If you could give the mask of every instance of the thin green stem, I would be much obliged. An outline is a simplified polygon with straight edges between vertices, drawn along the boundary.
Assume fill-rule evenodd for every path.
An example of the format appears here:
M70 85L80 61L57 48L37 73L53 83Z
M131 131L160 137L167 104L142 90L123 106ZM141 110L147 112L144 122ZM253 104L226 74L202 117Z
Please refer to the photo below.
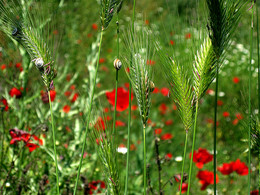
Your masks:
M251 33L250 37L251 39L250 44L251 42L250 51L249 73L249 86L248 91L249 95L248 100L248 108L249 116L248 133L248 166L249 170L248 175L248 195L250 195L251 181L251 119L252 121L251 114L251 86L252 68L252 64L253 46L253 30L254 14L254 6L253 8L254 3L253 1L252 6L251 24Z
M87 117L87 122L85 131L83 141L84 139L83 143L79 166L76 180L73 194L76 195L78 182L80 174L80 171L82 166L82 162L84 154L84 152L86 144L87 135L90 119L92 107L93 99L95 90L97 74L99 65L99 61L101 49L103 34L103 29L101 32L100 39L98 55L96 70L95 71L95 75L94 80L93 87L90 100L90 104Z
M195 146L196 134L197 123L198 107L198 101L196 102L195 117L194 125L193 136L192 151L190 162L189 171L188 189L187 194L189 195L190 191L192 171L193 161L193 155Z
M128 120L128 134L127 138L128 136L127 141L127 157L126 172L125 188L125 190L124 195L127 195L128 186L128 182L129 168L129 164L130 148L130 135L131 119L131 81L129 84L129 105Z
M181 194L183 179L184 171L185 163L186 155L187 147L188 133L186 130L185 142L184 149L183 161L182 165L181 180L179 192L179 194Z
M216 170L217 172L216 168L217 166L216 149L216 141L217 143L216 139L217 123L217 106L218 92L219 76L219 64L217 64L216 71L216 80L215 97L214 114L214 142L213 140L214 148L213 161L214 177L214 195L216 195L217 192L215 191L217 190L216 183Z
M144 195L146 195L146 127L144 124L143 129L143 145L144 159L144 168L143 166L144 170L143 172L144 182Z
M128 187L129 168L129 164L130 148L130 136L131 120L131 82L129 82L129 103L128 120L128 128L127 149L127 160L126 171L125 188L124 195L127 195ZM133 7L132 24L132 30L134 30L134 26L135 12L135 0L134 0ZM132 55L130 60L130 63L132 63Z
M260 59L259 52L259 33L258 18L258 9L257 4L255 4L256 8L257 25L257 49L258 65L258 120L260 120L260 66L259 57ZM260 146L259 148L259 159L258 157L259 163L259 183L258 186L260 191Z
M115 135L115 128L116 118L116 114L117 98L118 82L118 69L116 69L116 80L115 95L115 102L114 109L113 124L113 135ZM119 17L117 12L117 23L116 21L117 25L117 59L119 59Z
M50 95L50 91L48 91L49 103L51 115L51 121L53 136L53 142L54 150L55 164L56 174L56 178L57 194L59 195L59 178L58 167L57 158L56 145L55 130L54 124L53 113L51 99Z

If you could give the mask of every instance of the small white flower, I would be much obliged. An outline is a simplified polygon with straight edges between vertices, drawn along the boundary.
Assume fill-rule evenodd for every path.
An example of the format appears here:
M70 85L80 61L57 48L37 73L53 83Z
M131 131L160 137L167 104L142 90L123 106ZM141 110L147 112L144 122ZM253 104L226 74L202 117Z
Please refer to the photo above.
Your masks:
M177 156L175 159L176 162L181 162L183 160L182 156Z
M128 153L127 152L127 148L125 147L118 147L117 150L117 152L124 154Z
M8 187L10 187L10 183L8 181L5 186Z
M223 92L219 92L219 97L224 97L225 95L225 93Z

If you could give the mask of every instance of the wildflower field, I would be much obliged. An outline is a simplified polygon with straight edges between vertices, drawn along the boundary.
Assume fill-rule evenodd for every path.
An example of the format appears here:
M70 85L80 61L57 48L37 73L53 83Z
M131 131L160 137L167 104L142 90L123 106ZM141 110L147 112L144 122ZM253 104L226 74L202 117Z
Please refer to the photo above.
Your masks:
M46 194L50 195L93 194L137 195L141 194L160 195L190 194L195 195L217 194L222 195L258 195L260 184L259 178L260 136L260 83L258 10L260 5L259 1L243 0L51 0L0 0L0 194Z

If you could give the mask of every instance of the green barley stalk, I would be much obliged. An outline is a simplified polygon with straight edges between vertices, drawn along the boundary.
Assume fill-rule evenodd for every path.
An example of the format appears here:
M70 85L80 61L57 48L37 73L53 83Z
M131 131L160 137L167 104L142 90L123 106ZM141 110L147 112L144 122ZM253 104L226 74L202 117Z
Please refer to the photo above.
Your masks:
M2 14L0 18L0 22L1 24L0 28L8 37L22 45L29 54L31 59L35 64L40 73L42 79L46 87L48 92L53 86L53 80L56 76L56 71L53 66L54 66L53 56L54 50L54 39L49 40L50 34L52 31L52 27L49 22L51 21L50 16L45 17L41 18L43 16L36 13L40 7L32 7L32 1L27 2L23 1L20 2L11 0L7 2L3 0L0 0L0 11ZM59 195L59 178L56 152L55 137L55 132L51 101L50 102L51 119L53 134L53 141L55 157L56 177L57 182L56 184L57 188L57 192ZM39 5L44 13L50 13L47 11L49 7L45 5ZM28 11L29 7L33 10L34 14L32 14Z
M115 135L115 130L116 114L117 98L118 82L118 72L121 68L122 64L120 60L119 59L119 33L120 35L119 26L119 13L121 9L123 1L124 0L121 0L121 1L118 6L117 9L117 22L116 20L117 28L117 59L115 59L114 63L114 67L116 70L116 79L115 96L115 104L114 108L113 125L113 135Z
M100 18L102 27L100 37L99 49L98 54L97 62L94 79L93 88L91 92L89 109L88 111L86 128L85 131L83 138L82 153L81 151L80 163L78 169L77 176L74 189L74 193L73 194L75 195L77 191L77 187L81 169L84 152L86 144L87 133L88 131L90 118L91 114L93 99L95 90L97 74L99 65L99 61L101 49L103 34L104 32L108 27L112 19L114 14L117 9L120 2L119 0L101 0L101 5Z
M180 194L181 192L181 188L183 181L183 177L185 162L187 146L188 136L188 132L192 124L193 118L193 95L191 81L184 70L183 69L178 63L174 61L172 57L165 53L164 50L159 41L156 41L155 44L162 66L162 69L171 91L171 96L178 107L178 113L183 123L186 136L185 137L185 142L184 153L183 158L181 179L180 188Z
M249 86L248 91L249 95L248 100L248 113L249 117L248 130L248 166L249 170L248 175L248 195L250 195L251 179L251 133L252 119L251 102L251 88L252 70L252 64L253 56L252 58L253 52L253 40L254 22L254 0L252 3L252 12L251 21L251 25L250 44L250 55L249 70L248 74L249 78Z
M215 105L214 114L215 112L214 121L214 194L216 194L216 168L217 164L216 157L216 132L217 112L218 78L219 68L220 68L225 56L225 53L230 44L230 40L234 32L241 17L241 15L247 1L245 0L237 0L239 1L232 0L226 1L228 0L207 0L207 4L209 11L208 27L209 33L209 37L212 44L213 54L211 54L212 62L214 62L207 67L209 67L208 72L203 72L208 76L212 76L211 79L213 79L216 77ZM200 80L202 75L198 73L197 80ZM190 182L189 181L188 191L189 195ZM194 150L194 146L192 147L192 154ZM201 97L197 96L197 100ZM211 81L206 84L211 84ZM193 73L197 75L197 72ZM192 165L192 158L191 163Z
M257 29L257 49L258 65L258 120L260 120L260 63L259 59L260 61L259 50L259 33L258 18L258 8L257 4L255 4L256 8L257 25L256 27ZM258 147L259 157L258 156L259 164L259 183L258 186L260 191L260 147Z
M91 129L90 135L93 145L95 145L97 149L99 156L103 166L102 170L103 170L107 182L108 190L109 194L118 195L121 191L119 175L118 169L117 154L117 149L114 142L115 142L115 136L113 135L113 131L111 127L106 120L106 116L102 116L102 122L101 121L100 119L96 120L95 121L94 119L92 124L94 124ZM104 123L103 125L102 123L103 121Z
M57 154L56 149L56 145L55 130L53 115L52 104L51 102L50 91L48 91L49 104L50 108L51 116L51 123L52 127L53 139L54 152L55 160L56 178L56 182L57 192L59 195L59 177L58 173L59 175L58 169Z
M129 168L129 164L130 148L130 135L131 119L131 94L132 94L131 90L132 86L130 81L129 86L129 102L128 119L128 128L127 145L127 156L126 173L125 186L124 195L127 195L128 187ZM133 4L133 8L132 23L132 31L134 31L134 27L135 13L135 0L134 0ZM129 57L131 58L130 60L131 66L132 64L132 56Z
M144 194L146 194L146 130L147 122L150 110L151 102L151 93L154 88L154 83L153 85L152 78L153 74L152 73L151 66L147 65L147 61L152 59L155 52L150 43L151 41L151 36L148 31L142 29L142 32L134 30L134 33L131 29L128 33L125 38L126 47L127 53L133 58L124 58L124 62L128 67L130 71L129 76L130 81L133 87L133 90L136 96L141 118L143 129L143 138L144 160L144 171L143 175L144 179Z

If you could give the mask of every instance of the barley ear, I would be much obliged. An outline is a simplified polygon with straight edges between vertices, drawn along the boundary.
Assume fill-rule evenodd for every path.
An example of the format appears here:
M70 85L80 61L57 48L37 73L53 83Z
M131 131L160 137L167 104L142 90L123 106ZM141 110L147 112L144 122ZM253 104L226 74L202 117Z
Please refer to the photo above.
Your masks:
M101 8L100 17L101 21L102 29L103 30L107 29L112 19L114 14L117 12L117 13L121 10L122 6L123 0L101 0Z
M169 85L171 93L171 96L178 107L178 111L180 116L182 120L186 131L191 127L193 119L193 99L192 84L190 79L187 75L183 69L178 63L174 61L172 57L168 56L164 51L159 41L156 41L155 44L160 61L163 73Z
M92 124L93 124L90 131L90 137L92 141L93 145L95 145L101 162L103 167L103 172L106 179L107 187L109 194L113 194L115 195L120 194L121 189L120 184L120 183L117 158L117 150L115 142L115 138L113 135L112 125L109 124L105 116L101 116L103 117L97 117L94 119L92 119Z
M153 58L155 51L152 47L151 40L151 36L147 30L142 29L142 32L136 30L134 34L132 30L128 31L124 38L126 47L125 58L123 58L124 62L123 63L128 67L130 71L128 75L134 91L137 101L139 108L140 114L142 118L142 122L144 126L146 126L150 110L151 102L151 93L154 87L152 80L153 74L150 64L149 66L149 61Z

